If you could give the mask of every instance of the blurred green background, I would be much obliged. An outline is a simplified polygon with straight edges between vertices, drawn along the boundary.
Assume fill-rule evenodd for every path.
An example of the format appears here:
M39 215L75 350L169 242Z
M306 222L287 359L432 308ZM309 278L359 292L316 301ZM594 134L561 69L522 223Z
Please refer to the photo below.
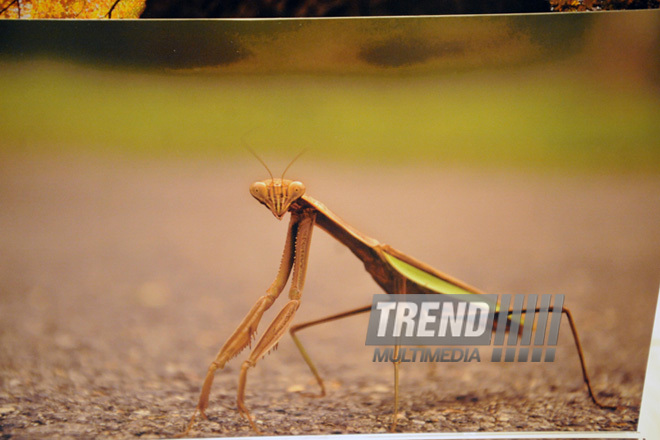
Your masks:
M175 158L226 158L246 155L245 145L271 156L291 157L307 147L316 159L382 164L433 163L655 173L660 169L660 15L657 11L525 16L435 17L251 21L95 22L0 22L0 150L5 152L84 153Z

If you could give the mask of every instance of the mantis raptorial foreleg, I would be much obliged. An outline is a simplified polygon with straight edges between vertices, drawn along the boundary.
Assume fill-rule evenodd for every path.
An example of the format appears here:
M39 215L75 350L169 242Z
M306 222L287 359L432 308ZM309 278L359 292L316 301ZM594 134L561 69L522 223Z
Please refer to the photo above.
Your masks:
M210 365L204 381L196 409L184 433L188 433L192 426L198 413L206 419L205 411L208 406L210 392L216 370L223 368L228 361L237 355L252 342L263 313L269 308L284 289L294 264L294 255L301 217L296 214L292 214L288 229L287 235L278 274L264 296L260 297L233 333L227 340L220 350L216 358Z
M237 403L239 412L247 418L255 431L259 432L244 402L244 395L248 369L255 366L258 360L274 348L288 329L299 306L303 288L307 266L307 262L315 216L312 211L304 211L299 223L295 241L294 260L292 281L289 293L289 301L271 323L260 339L248 358L242 365L239 380Z
M299 299L290 299L289 301L271 323L251 353L248 359L242 363L239 381L237 399L237 406L240 414L246 417L254 430L258 433L260 432L250 414L244 402L247 377L247 373L249 368L256 366L257 361L275 347L288 328L300 304Z

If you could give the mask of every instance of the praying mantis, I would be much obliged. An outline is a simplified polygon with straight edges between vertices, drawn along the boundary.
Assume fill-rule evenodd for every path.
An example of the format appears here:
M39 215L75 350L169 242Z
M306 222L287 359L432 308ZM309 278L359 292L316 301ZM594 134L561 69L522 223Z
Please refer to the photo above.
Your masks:
M322 318L294 325L292 324L301 303L313 228L317 225L346 247L363 262L365 269L386 293L399 295L410 294L445 294L457 292L475 294L484 294L480 290L445 274L391 247L361 233L342 220L322 203L307 194L305 186L301 181L284 179L287 170L300 155L288 165L280 178L275 178L262 160L250 150L268 171L270 179L254 182L250 187L250 194L280 221L289 212L290 219L280 266L275 279L264 295L259 298L232 334L226 341L209 367L201 389L198 404L182 436L190 431L198 414L205 419L215 372L222 368L252 342L262 316L281 294L290 277L291 281L287 301L259 339L240 369L237 396L237 407L240 414L246 418L254 431L260 433L250 412L245 404L245 391L248 371L278 343L288 330L320 388L319 398L326 394L324 383L317 369L296 334L299 330L368 312L373 308L371 304ZM592 388L576 326L571 311L562 305L561 312L568 320L579 358L583 379L592 402L601 408L617 409L600 403ZM390 431L396 429L399 404L399 361L394 363L394 401ZM394 346L394 359L398 358L399 346Z

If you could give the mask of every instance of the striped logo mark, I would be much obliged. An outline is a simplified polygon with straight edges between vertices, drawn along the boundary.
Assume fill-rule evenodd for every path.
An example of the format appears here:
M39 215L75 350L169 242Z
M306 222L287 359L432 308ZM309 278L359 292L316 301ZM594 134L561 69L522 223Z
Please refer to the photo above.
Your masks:
M509 310L509 313L499 313L496 321L497 325L493 342L491 362L542 362L553 362L555 358L555 348L557 344L564 298L563 294L558 295L542 294L539 301L538 294L527 295L527 300L525 305L525 295L501 295L499 310ZM551 307L551 300L554 295L554 303ZM506 334L507 328L509 332L507 339Z

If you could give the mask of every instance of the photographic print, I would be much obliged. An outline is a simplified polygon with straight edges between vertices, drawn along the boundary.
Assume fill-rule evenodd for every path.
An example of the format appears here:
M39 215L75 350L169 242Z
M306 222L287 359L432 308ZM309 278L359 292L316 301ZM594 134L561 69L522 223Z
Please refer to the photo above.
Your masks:
M0 30L0 431L5 438L146 438L415 433L513 432L636 432L659 284L660 244L660 15L656 10L609 13L312 19L163 21L2 21ZM434 338L444 332L467 338L455 346ZM382 295L420 297L418 303L382 300ZM438 301L461 294L469 299L446 307Z

